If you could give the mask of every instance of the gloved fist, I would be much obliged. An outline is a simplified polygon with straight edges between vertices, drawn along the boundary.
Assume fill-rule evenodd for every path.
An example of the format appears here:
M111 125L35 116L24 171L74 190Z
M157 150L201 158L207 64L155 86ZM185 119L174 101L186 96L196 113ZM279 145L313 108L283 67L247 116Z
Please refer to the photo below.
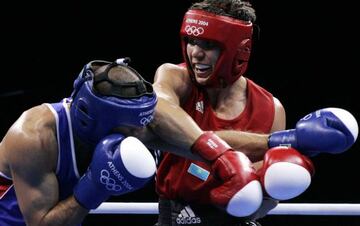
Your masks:
M206 132L198 138L192 147L192 151L210 162L212 171L211 173L223 183L211 190L210 195L212 204L225 209L229 214L238 217L248 216L255 212L260 207L262 200L262 192L260 183L254 169L252 168L250 160L241 152L237 152L232 149L222 140L212 132Z
M278 146L290 146L298 150L302 153L308 156L313 156L319 153L330 153L335 154L343 152L349 149L356 141L358 134L358 125L356 120L352 114L344 109L336 108L324 108L309 114L297 122L295 129L280 131L272 133L269 138L269 146L270 148Z
M302 194L310 186L312 177L315 171L313 164L309 158L303 155L293 148L289 147L283 147L280 146L269 149L265 154L262 168L258 170L259 177L265 191L271 197L278 200L286 200L294 198Z
M93 156L92 161L87 171L80 179L74 189L74 197L82 206L88 209L95 209L104 201L112 195L119 195L132 192L142 187L151 179L155 172L156 168L155 162L151 154L141 141L134 137L125 137L119 134L112 134L102 139L96 147Z

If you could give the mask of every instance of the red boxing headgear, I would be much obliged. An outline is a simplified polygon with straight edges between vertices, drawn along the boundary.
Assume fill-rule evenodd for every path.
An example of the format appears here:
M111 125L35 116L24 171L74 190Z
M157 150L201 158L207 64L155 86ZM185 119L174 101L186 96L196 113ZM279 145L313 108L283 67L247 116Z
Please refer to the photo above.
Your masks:
M206 40L216 42L221 49L221 52L213 73L206 85L212 87L217 87L231 84L236 81L239 77L245 73L250 56L251 49L252 27L252 23L249 21L244 21L225 16L218 15L202 10L189 10L184 17L180 33L182 41L182 47L183 55L185 60L191 77L195 82L194 73L187 55L186 46L187 44L186 37Z

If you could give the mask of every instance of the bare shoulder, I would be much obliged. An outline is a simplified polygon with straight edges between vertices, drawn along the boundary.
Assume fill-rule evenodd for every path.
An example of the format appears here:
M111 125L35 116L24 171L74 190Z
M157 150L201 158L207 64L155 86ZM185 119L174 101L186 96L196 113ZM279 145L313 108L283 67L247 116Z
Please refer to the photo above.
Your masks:
M286 113L284 107L278 98L274 97L273 98L274 100L275 112L274 120L273 125L271 131L272 132L274 132L280 130L284 130L286 127Z
M178 65L167 63L165 63L158 68L155 75L154 82L155 84L159 83L162 84L166 84L175 87L180 87L185 85L191 82L186 68Z
M186 95L191 87L191 80L187 70L186 67L181 66L174 64L169 63L165 63L158 67L154 79L154 85L155 89L159 90L163 90L165 89L173 91L177 96L182 97Z
M40 133L45 135L48 131L46 130L50 130L55 129L56 124L54 115L46 104L43 104L36 106L25 111L15 123L16 126L19 122L23 127L25 131L30 131L35 133L36 134Z
M56 126L55 118L49 108L44 104L43 104L25 111L10 128L1 143L0 150L5 156L9 165L16 165L18 164L32 166L35 164L42 164L44 160L47 164L43 167L54 167L55 160L57 157Z
M22 113L18 120L14 123L10 130L15 130L16 132L25 133L28 137L36 136L37 138L41 138L44 136L48 136L50 132L54 131L56 124L55 118L48 106L46 104L42 104L29 109Z
M185 67L170 63L165 63L161 65L160 65L157 70L155 76L155 81L159 80L164 79L166 78L168 74L172 77L176 77L176 78L185 76L187 73L186 67Z

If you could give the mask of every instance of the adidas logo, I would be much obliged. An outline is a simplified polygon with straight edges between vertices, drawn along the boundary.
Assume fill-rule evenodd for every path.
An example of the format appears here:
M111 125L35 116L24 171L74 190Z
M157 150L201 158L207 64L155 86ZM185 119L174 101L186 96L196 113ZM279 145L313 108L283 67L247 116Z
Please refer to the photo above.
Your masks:
M190 207L191 206L185 206L184 209L182 209L176 219L177 224L182 225L195 224L199 224L201 223L201 219L200 217L196 217L195 213L193 211Z
M196 103L196 110L203 114L204 112L204 106L203 101L199 101L197 102Z

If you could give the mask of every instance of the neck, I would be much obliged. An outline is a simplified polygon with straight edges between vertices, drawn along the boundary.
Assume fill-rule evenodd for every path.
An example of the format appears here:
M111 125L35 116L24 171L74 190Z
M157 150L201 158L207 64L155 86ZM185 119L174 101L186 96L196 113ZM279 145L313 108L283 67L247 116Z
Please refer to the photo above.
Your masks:
M242 112L246 105L247 99L247 83L245 78L242 77L236 81L232 84L224 88L218 89L206 89L210 103L216 115L221 118L229 120L234 118L238 116Z
M234 101L242 101L246 100L247 96L247 82L245 78L244 77L240 77L239 79L234 82L234 83L221 88L206 88L206 91L209 99L213 107L217 106L219 102L224 103L228 102L231 103Z

